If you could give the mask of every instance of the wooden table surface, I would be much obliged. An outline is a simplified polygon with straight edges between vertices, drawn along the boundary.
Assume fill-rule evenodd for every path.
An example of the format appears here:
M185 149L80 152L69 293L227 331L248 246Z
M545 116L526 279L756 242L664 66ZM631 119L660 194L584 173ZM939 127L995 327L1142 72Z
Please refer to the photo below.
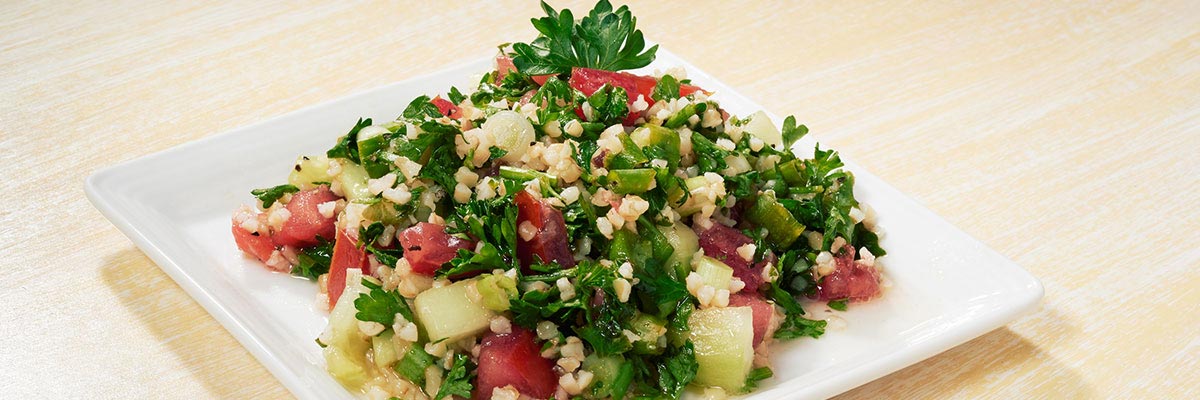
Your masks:
M844 398L1200 398L1200 32L1200 1L1118 1L1091 4L1077 1L803 2L726 5L724 1L633 3L645 34L780 114L795 114L824 142L845 152L872 171L1038 276L1047 288L1044 303L1035 313L954 349L849 392ZM494 44L531 38L529 18L539 12L534 2L291 3L87 2L6 1L0 7L0 137L3 176L0 206L0 338L0 398L287 398L291 395L220 326L87 202L82 190L85 177L100 168L352 93L425 73L494 51Z

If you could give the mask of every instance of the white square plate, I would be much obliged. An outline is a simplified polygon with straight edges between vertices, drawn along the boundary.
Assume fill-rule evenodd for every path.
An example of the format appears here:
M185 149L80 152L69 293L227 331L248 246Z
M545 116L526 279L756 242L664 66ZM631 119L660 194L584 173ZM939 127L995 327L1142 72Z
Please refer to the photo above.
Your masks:
M240 204L250 204L249 190L281 183L298 155L324 153L360 116L384 120L395 118L414 96L444 93L451 85L472 89L471 78L491 68L489 57L412 80L381 87L100 170L87 179L86 192L94 205L227 329L295 395L305 399L354 398L325 373L320 350L313 342L325 325L325 313L315 308L315 284L269 271L237 250L230 232L231 214ZM882 259L892 286L878 301L854 305L840 316L847 321L846 329L832 330L819 340L799 339L776 346L772 359L775 376L750 397L755 399L828 397L868 382L993 330L1035 306L1044 292L1039 282L1023 269L951 225L852 162L846 162L857 178L856 195L876 210L888 255ZM716 93L715 98L734 115L748 115L761 107L673 54L660 48L657 61L646 70L682 66L697 84ZM814 143L810 135L797 146L810 150Z

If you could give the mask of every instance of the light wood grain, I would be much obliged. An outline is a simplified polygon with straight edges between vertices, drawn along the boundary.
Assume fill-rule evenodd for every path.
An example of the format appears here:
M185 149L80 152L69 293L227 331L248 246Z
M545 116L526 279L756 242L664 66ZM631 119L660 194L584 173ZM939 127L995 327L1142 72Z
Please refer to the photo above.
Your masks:
M1193 1L1121 2L770 2L731 5L715 1L680 3L639 2L632 5L646 34L779 114L795 114L823 140L1042 278L1048 293L1038 312L943 354L844 394L844 398L1200 398L1200 114L1200 3ZM527 19L538 11L534 2L447 3L239 2L7 2L0 4L0 217L0 322L0 392L4 398L285 398L291 396L209 316L85 201L81 182L93 170L324 101L420 74L490 52L496 43L530 38Z

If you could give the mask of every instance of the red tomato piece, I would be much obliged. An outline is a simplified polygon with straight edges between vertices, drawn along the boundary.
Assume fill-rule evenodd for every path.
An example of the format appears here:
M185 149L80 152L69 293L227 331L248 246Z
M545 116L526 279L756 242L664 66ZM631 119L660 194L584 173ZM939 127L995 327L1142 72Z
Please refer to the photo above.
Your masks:
M442 114L454 119L458 119L462 117L461 109L446 99L437 96L429 101L436 106Z
M413 272L428 276L433 276L436 270L444 264L454 258L458 249L474 250L475 245L473 241L461 239L446 233L444 226L425 222L421 222L402 231L398 236L400 244L404 252L404 257L408 262Z
M500 388L511 385L523 395L532 398L552 398L558 386L558 378L553 369L554 362L540 356L541 346L537 343L535 334L531 331L514 324L510 333L502 334L489 332L482 340L478 358L477 379L473 396L474 400L491 399L493 388Z
M817 285L817 299L826 301L830 300L847 299L854 302L859 302L869 300L880 293L880 275L877 269L854 261L855 249L847 244L835 257L836 266L834 271L829 275L822 278Z
M748 292L744 290L737 293L731 294L729 300L729 307L736 307L747 306L752 307L754 335L753 343L755 347L764 340L766 332L769 328L771 319L774 314L774 306L759 294L755 292Z
M723 262L734 270L734 275L745 283L744 291L755 292L763 285L762 272L763 268L774 260L774 256L771 252L759 263L752 265L738 254L736 249L744 245L754 243L751 239L736 229L714 222L711 227L698 232L700 246L708 257L712 257Z
M238 222L234 219L232 229L232 234L239 249L253 256L263 262L268 260L276 249L271 237L264 232L256 233L252 233L240 227Z
M511 58L505 55L501 55L496 57L497 71L497 82L502 81L509 71L515 71L516 68ZM539 85L544 85L547 80L555 74L549 74L545 75L534 75L530 77Z
M709 94L710 92L701 88L700 87L688 84L680 84L680 96L687 96L699 91Z
M522 190L515 197L515 202L518 207L517 228L527 221L538 231L531 241L526 241L518 235L517 248L517 253L523 267L527 268L536 261L549 262L556 262L564 268L571 268L575 266L575 260L569 246L565 222L561 211L535 198L527 191Z
M647 104L647 108L654 105L655 101L652 97L652 93L658 82L656 78L623 72L618 72L585 68L573 68L569 82L570 86L589 96L606 84L623 88L626 92L630 106L640 95ZM683 84L680 88L680 96L686 96L704 89L692 85ZM627 125L632 124L641 114L632 112L623 122ZM577 112L582 118L582 112Z
M369 273L369 264L366 252L357 245L357 237L353 236L344 231L337 231L327 284L329 303L331 309L336 303L345 289L347 270L353 268L360 268L364 275Z
M294 194L291 199L285 206L290 215L274 238L274 243L279 246L289 245L296 247L306 247L318 244L318 237L329 239L335 237L335 216L325 217L318 209L318 205L330 201L335 201L340 198L331 192L327 186L322 185L314 189L299 192Z

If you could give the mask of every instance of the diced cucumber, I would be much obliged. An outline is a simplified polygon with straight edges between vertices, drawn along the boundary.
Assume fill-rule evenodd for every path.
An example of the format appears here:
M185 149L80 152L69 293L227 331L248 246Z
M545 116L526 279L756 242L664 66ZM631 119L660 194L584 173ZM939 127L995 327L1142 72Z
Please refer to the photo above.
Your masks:
M360 130L357 136L357 144L358 150L363 167L371 178L378 178L388 173L391 168L391 162L380 156L380 150L388 147L388 139L391 132L385 127L378 125L371 125Z
M612 189L615 193L622 194L638 194L646 192L655 186L655 180L656 170L647 168L639 169L627 169L613 170L609 172L608 177Z
M688 200L676 210L680 215L686 217L700 210L701 207L697 204L699 202L693 197L689 196ZM687 191L690 192L695 189L708 185L707 177L703 175L689 178L684 181L684 185Z
M387 225L397 225L398 230L407 227L409 224L407 219L402 219L393 202L382 200L369 206L364 210L363 215L364 219L368 221L376 221L381 222Z
M325 333L321 336L326 346L323 350L327 370L336 380L349 389L357 390L372 377L366 351L371 347L371 339L358 328L357 311L353 301L368 290L361 284L361 275L349 275L347 279L345 290L330 313Z
M667 161L669 170L673 171L677 168L681 157L680 152L680 139L678 134L673 130L657 125L646 125L636 129L629 135L632 142L644 148L654 148L654 150L645 149L644 152L649 153L655 153ZM650 154L646 154L647 158L653 158Z
M668 266L676 267L676 276L681 279L685 277L690 270L691 260L698 250L698 237L696 233L686 225L678 221L670 227L658 227L659 230L674 249L667 263Z
M753 358L753 313L751 307L727 307L695 310L689 318L690 331L689 336L695 347L695 357L699 367L694 383L701 385L720 387L731 393L738 393L745 384L746 377L752 366Z
M476 288L480 295L483 306L493 311L500 312L507 311L510 306L510 298L517 295L516 284L515 279L502 274L483 275L476 284Z
M414 309L416 318L431 342L447 339L453 341L480 333L489 327L490 320L495 314L484 306L481 301L473 297L471 293L475 288L470 287L476 284L476 280L465 280L438 288L432 288L418 294L414 301Z
M599 398L624 398L632 381L632 365L619 355L600 357L594 353L587 356L582 363L582 369L592 372L596 383L592 387L602 387L602 391L594 394Z
M630 326L638 339L633 342L633 351L638 354L661 354L667 343L666 332L667 334L666 321L653 315L643 313L639 313L630 321Z
M782 145L782 138L781 133L765 112L761 110L747 117L751 120L743 126L743 131L750 133L760 139L765 143L769 145L778 146Z
M341 173L338 178L342 186L343 193L349 201L362 200L372 197L366 184L370 177L367 172L362 166L344 159L338 161L342 162L341 169Z
M371 338L373 358L375 365L381 369L388 369L390 365L398 361L400 355L405 353L411 344L406 341L396 339L393 330L386 330L377 336Z
M748 220L768 230L768 235L766 239L779 248L788 248L801 235L805 228L786 208L777 201L773 192L767 191L758 197L746 214Z
M527 152L535 138L535 133L533 125L525 116L513 111L502 110L489 117L483 124L482 129L486 130L493 135L496 146L508 152L501 159L507 162L517 162Z
M695 261L695 269L697 274L701 277L704 284L712 287L717 290L724 289L728 290L733 276L733 269L724 263L711 257L705 256L699 256Z
M329 183L333 180L328 173L329 161L328 157L324 155L318 155L314 156L303 156L298 158L295 165L288 178L288 183L302 190L308 190L316 187L318 182Z

